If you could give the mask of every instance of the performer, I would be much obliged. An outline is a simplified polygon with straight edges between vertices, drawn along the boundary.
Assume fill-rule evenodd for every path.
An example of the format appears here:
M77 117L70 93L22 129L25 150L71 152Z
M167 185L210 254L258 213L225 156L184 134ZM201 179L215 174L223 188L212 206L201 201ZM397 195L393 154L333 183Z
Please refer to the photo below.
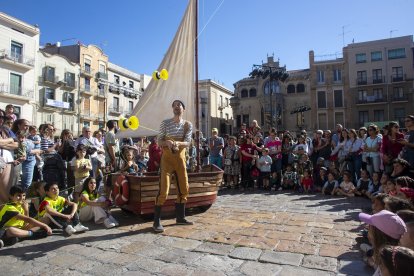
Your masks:
M169 192L171 175L175 173L177 181L177 200L175 205L176 211L176 223L182 225L192 225L193 223L185 220L185 205L189 191L188 178L186 168L186 148L191 145L192 129L192 125L190 121L185 121L182 117L185 107L184 103L180 100L174 100L172 105L174 117L163 121L160 126L160 132L158 136L158 143L163 149L160 168L161 172L159 186L159 191L155 201L154 220L153 228L155 232L163 232L164 230L160 219L162 206L165 202Z

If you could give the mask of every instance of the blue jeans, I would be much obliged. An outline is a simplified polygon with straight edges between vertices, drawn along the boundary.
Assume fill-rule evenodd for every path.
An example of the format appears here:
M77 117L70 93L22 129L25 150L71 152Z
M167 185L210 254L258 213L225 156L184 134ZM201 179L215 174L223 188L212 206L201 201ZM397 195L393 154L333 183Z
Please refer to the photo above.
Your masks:
M21 184L23 188L23 189L27 190L30 186L32 182L33 178L34 168L36 164L36 160L34 159L30 161L25 160L22 164L22 171Z
M222 156L215 157L211 156L210 157L210 164L213 164L219 167L220 168L222 168Z

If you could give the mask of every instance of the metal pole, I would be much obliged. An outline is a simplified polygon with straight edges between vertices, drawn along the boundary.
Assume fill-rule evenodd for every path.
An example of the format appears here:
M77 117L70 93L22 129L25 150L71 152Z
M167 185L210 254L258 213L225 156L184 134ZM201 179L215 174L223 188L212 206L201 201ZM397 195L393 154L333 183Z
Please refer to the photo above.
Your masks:
M196 99L196 131L196 143L197 155L196 159L197 159L196 171L200 171L201 170L200 147L200 137L199 132L200 134L199 113L199 99L198 68L198 0L195 0L195 49L194 47L195 55L195 77Z

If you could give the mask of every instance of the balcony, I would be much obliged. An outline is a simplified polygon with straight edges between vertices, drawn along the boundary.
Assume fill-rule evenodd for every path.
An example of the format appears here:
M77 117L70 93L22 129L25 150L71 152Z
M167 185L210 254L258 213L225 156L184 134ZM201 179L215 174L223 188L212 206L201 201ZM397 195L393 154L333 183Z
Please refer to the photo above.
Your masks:
M231 97L230 100L230 106L236 106L240 105L240 98L236 97Z
M386 83L386 78L381 76L376 77L372 78L372 84L379 84Z
M11 86L11 87L8 85L3 83L1 84L0 85L0 94L3 96L5 96L16 99L22 99L22 97L27 100L33 99L33 97L34 91L31 89L25 89L21 87L15 86Z
M67 90L69 91L74 90L77 86L77 81L76 81L73 79L65 79L65 81L60 82L61 84L61 89Z
M120 115L123 111L122 107L118 106L113 106L108 108L109 113L116 114L116 115Z
M367 96L365 97L359 98L359 96L356 100L356 104L359 105L376 104L382 104L387 102L387 98L384 96L380 97L378 96Z
M408 95L404 94L402 95L393 95L392 100L393 103L400 102L408 102Z
M105 119L105 114L103 113L98 113L97 117L96 115L96 120L99 122L103 122Z
M96 78L99 79L108 80L108 74L103 72L99 72L97 73L96 74Z
M219 103L218 106L218 110L222 110L227 107L224 103Z
M357 78L356 83L356 85L367 85L368 83L367 78Z
M57 76L49 74L44 74L44 75L40 77L40 82L41 82L46 85L56 87L60 85L61 83L60 81L59 83L59 78Z
M100 88L96 89L95 94L98 97L96 98L106 99L107 95L107 93L108 89L106 85L103 85L103 88Z
M115 93L119 95L121 91L121 88L116 84L111 84L113 83L109 84L109 92Z
M80 117L81 115L81 119L91 121L95 119L97 117L89 110L83 109L81 112Z
M90 86L91 85L84 85L80 87L80 91L81 95L86 96L92 96L92 92Z
M53 99L44 98L43 105L44 108L47 109L53 110L62 109L70 109L70 107L71 107L69 102L58 101ZM73 105L72 108L73 110Z
M18 54L19 53L12 52L9 50L4 49L0 51L0 62L1 62L20 68L18 69L28 70L33 69L35 65L35 59L33 58Z
M406 74L398 74L396 75L392 75L391 78L391 82L393 83L398 82L402 82L406 80Z
M89 67L82 66L81 71L81 75L89 77L93 77L93 69L92 69Z

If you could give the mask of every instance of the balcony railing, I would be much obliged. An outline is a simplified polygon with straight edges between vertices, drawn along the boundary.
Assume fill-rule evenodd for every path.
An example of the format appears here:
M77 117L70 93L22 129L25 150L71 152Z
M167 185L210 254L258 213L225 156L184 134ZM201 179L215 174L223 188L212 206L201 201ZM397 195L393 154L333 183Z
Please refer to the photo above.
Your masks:
M97 97L99 97L106 98L107 96L107 86L104 86L104 88L100 88L96 89L96 93Z
M82 66L81 70L81 74L88 76L91 76L89 77L93 76L93 72L94 72L92 68L88 67Z
M118 114L122 113L123 108L119 106L112 106L108 108L109 112L113 113L117 113Z
M405 95L393 95L392 100L393 102L397 102L408 101L408 95L404 94Z
M30 57L25 56L11 51L6 49L2 49L0 52L0 60L3 60L12 62L26 66L30 67L34 67L35 63L35 59Z
M368 82L367 78L357 78L356 83L356 85L367 85L368 83Z
M398 75L392 75L391 78L391 82L401 82L406 80L406 74L400 74Z
M382 103L387 102L387 97L383 96L382 97L378 96L367 96L365 97L359 98L359 96L356 100L356 103L359 104L369 104Z
M120 94L120 87L116 84L109 84L109 90L110 92Z
M57 85L59 81L59 78L57 76L53 75L44 74L42 77L42 82L48 84Z
M62 88L68 90L72 90L76 88L77 86L77 81L76 81L73 79L64 79L66 80L62 82Z
M101 79L108 80L108 74L104 72L97 72L96 77L97 79Z
M0 93L10 94L11 95L18 96L22 96L28 98L33 98L33 95L34 91L30 89L25 89L19 86L10 86L6 84L2 83L1 85L0 83Z
M86 93L91 94L92 92L91 93L91 89L90 85L82 85L80 88L80 92L83 93L83 92Z

